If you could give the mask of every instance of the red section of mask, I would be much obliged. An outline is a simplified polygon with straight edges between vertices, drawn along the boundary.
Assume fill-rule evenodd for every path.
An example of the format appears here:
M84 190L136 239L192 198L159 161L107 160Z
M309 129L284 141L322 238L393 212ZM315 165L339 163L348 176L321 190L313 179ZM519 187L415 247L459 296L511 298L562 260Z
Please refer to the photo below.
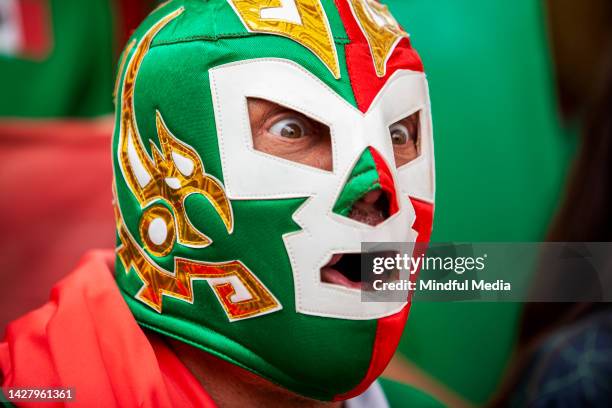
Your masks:
M353 15L348 0L334 0L337 6L346 31L350 41L345 47L347 67L358 108L362 112L367 112L374 100L389 78L398 70L402 69L423 72L423 64L416 51L412 48L408 39L402 39L396 47L387 63L386 75L382 78L377 76L368 43ZM361 394L377 379L384 370L395 352L405 325L410 307L410 303L399 313L379 320L373 346L372 356L368 370L363 380L352 390L346 393L335 397L337 401L348 399ZM430 238L433 213L433 205L418 200L410 199L415 207L416 219L413 227L418 234L417 242L427 242ZM383 190L392 192L396 194L390 171L378 153L374 149L370 149L375 160ZM397 208L397 197L394 196L394 204ZM391 213L398 212L396 207Z
M412 227L417 233L417 243L426 243L430 241L433 223L434 205L430 203L411 197L410 199L415 211L416 217L415 221Z
M365 377L356 388L346 393L336 396L333 401L340 401L352 398L361 394L367 390L370 386L382 373L395 353L405 326L409 312L410 306L409 304L398 313L378 320L377 327L370 364Z
M340 401L352 398L361 394L380 376L393 356L397 348L407 320L411 303L409 303L402 311L394 315L387 317L378 320L376 333L372 351L372 356L369 367L363 380L352 390L344 394L339 395L334 398L335 401ZM417 199L411 197L410 199L416 214L416 218L412 228L418 233L417 240L418 243L425 243L429 242L432 229L434 209L434 205L430 203ZM421 245L416 247L413 256L418 257L425 252L426 246ZM378 159L382 160L374 148L370 148L378 169ZM411 281L415 281L417 277L417 273L411 276Z
M410 198L411 202L415 211L415 220L412 227L417 233L416 245L413 252L413 257L418 258L425 255L428 249L428 244L430 241L433 225L434 205L430 203L411 197ZM416 273L412 274L410 278L411 281L416 282L417 279L420 272L420 267Z
M357 104L360 111L366 112L391 75L400 69L423 72L423 64L417 52L411 47L410 42L407 38L401 40L393 52L387 63L386 75L382 78L377 75L368 43L351 10L348 0L334 0L337 6L346 31L350 41L345 47L347 68Z
M386 194L389 200L389 217L399 211L397 195L391 171L378 151L372 147L368 147L375 163L382 191Z

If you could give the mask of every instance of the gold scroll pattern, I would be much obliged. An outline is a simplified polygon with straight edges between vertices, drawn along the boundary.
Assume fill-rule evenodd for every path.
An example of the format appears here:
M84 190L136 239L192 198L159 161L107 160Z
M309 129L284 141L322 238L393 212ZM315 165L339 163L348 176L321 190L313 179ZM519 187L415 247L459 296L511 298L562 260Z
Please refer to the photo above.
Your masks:
M230 321L240 320L265 314L281 309L281 305L276 299L247 267L239 261L234 261L222 263L209 263L192 261L183 258L175 257L174 262L174 273L165 270L154 263L139 246L132 237L125 226L116 201L115 208L118 232L122 243L117 250L117 254L127 272L132 267L144 284L135 297L161 314L162 310L162 297L167 296L188 302L193 304L193 280L207 280L224 310Z
M170 210L161 204L156 204L148 208L141 218L139 232L144 246L148 252L157 257L163 257L167 255L172 251L176 237L174 224L174 219ZM159 231L156 237L152 238L150 233L154 228L156 222L158 231L160 230L160 222L163 226L161 229L161 237ZM157 243L155 239L159 241Z
M180 8L153 26L138 45L127 67L122 92L122 103L119 158L127 183L143 209L154 201L163 200L171 207L177 223L178 243L193 247L204 247L210 244L211 240L191 224L186 213L184 205L185 199L192 194L200 194L208 199L222 219L228 232L233 231L233 217L229 201L219 181L205 173L203 164L197 152L189 146L179 141L168 129L159 111L156 112L156 126L161 152L151 140L150 142L153 158L149 157L139 135L134 112L134 93L136 77L143 59L156 33L170 21L182 12Z
M144 246L150 254L160 257L170 254L176 241L186 246L203 247L212 244L211 240L191 224L185 210L185 199L192 194L200 194L207 198L223 221L228 233L233 232L233 215L230 203L220 182L213 177L205 173L203 164L196 151L176 138L167 127L160 112L156 112L156 128L161 150L150 140L152 157L147 154L138 131L134 111L134 88L139 68L156 34L167 24L183 12L182 7L159 21L148 31L135 49L126 69L121 96L121 110L119 142L119 160L123 176L142 209L144 209L138 230ZM162 298L167 295L193 304L193 280L207 280L231 322L272 312L282 308L280 304L251 271L239 261L216 263L197 262L178 257L174 257L174 272L167 271L154 262L133 237L126 226L116 198L115 209L117 229L121 242L117 252L126 272L133 268L144 284L135 297L161 314Z
M328 68L336 79L340 78L340 69L337 52L328 19L326 15L320 0L228 0L235 10L248 30L254 32L274 34L287 37L306 47L318 57Z
M368 42L376 72L379 77L384 77L386 74L386 68L387 62L393 51L402 38L407 38L408 34L403 30L389 11L387 6L380 3L376 0L348 0L354 15L358 23Z

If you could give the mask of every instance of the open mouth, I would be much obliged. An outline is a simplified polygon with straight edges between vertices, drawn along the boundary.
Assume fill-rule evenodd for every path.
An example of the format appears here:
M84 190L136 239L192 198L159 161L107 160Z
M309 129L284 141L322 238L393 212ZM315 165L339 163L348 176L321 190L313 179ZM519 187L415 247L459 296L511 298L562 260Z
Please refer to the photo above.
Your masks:
M354 289L361 289L362 285L361 276L361 254L357 253L358 254L334 254L328 263L321 268L321 282L328 283Z
M361 270L362 256L369 258L377 256L393 256L398 252L392 251L386 251L378 253L356 253L334 254L328 263L323 266L320 270L321 281L325 283L341 286L353 289L371 290L373 280L376 279L391 282L399 279L399 270L388 271L380 275L366 274L362 275Z

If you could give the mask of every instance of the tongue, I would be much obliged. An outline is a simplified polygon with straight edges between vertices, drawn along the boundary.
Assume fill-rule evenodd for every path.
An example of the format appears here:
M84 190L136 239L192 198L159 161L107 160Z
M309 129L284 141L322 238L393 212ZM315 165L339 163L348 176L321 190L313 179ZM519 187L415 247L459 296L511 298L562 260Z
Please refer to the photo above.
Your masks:
M333 256L329 262L326 266L332 266L336 264L340 261L343 256L343 254L335 254L337 255L333 255Z
M350 280L345 276L337 270L330 267L324 267L321 271L321 277L323 282L333 284L350 288L355 289L361 289L361 282L354 282Z

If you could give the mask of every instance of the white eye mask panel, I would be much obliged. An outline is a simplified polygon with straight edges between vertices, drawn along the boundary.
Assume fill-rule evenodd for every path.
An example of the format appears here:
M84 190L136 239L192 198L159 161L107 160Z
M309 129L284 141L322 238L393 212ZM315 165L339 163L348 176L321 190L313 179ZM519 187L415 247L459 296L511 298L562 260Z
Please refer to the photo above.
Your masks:
M294 62L280 59L255 59L216 67L209 72L226 193L231 200L261 200L310 197L294 215L294 219L303 230L283 236L293 271L297 311L304 314L356 320L381 318L399 312L407 302L383 303L361 302L361 291L321 282L320 269L334 253L360 253L362 242L414 242L417 234L411 227L416 218L409 196L433 202L433 152L428 91L424 74L410 71L398 71L388 81L366 114L352 106L315 76ZM265 99L290 108L329 126L332 140L333 172L325 171L256 151L253 147L247 102L248 97ZM369 226L335 214L332 209L356 162L367 147L372 147L380 153L395 177L399 211L378 226ZM396 171L389 126L421 109L421 156Z

